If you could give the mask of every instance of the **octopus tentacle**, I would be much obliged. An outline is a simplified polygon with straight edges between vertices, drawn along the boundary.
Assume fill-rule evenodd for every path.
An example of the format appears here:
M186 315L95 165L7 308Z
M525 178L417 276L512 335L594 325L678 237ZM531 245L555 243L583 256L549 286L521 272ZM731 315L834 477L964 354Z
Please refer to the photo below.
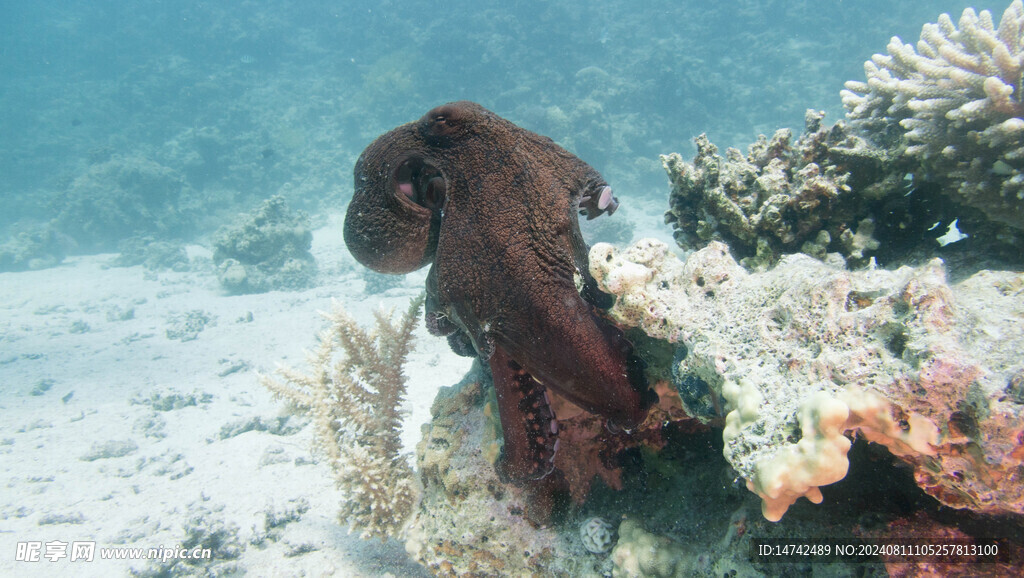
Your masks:
M491 358L490 366L498 400L498 406L504 437L504 445L500 470L502 475L515 482L539 480L549 475L554 469L554 459L559 446L557 420L549 404L545 387L537 381L501 349L497 348Z

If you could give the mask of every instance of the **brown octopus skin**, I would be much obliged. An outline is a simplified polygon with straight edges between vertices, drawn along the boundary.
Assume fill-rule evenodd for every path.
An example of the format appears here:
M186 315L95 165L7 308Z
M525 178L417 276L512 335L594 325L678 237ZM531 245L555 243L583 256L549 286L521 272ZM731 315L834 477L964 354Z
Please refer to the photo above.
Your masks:
M614 427L632 427L644 419L651 401L641 372L631 367L631 348L619 331L600 318L578 290L575 277L583 281L583 295L600 296L589 273L586 246L580 234L577 217L582 208L591 218L616 206L598 206L596 199L610 197L610 190L597 171L549 139L519 127L476 104L464 101L438 106L416 122L405 124L377 138L363 153L355 167L355 191L346 216L343 236L350 251L362 264L381 272L404 273L433 262L428 278L428 326L434 334L463 333L479 356L491 365L505 440L503 471L515 481L545 477L556 448L557 426L549 410L534 407L547 386L586 410L608 418Z

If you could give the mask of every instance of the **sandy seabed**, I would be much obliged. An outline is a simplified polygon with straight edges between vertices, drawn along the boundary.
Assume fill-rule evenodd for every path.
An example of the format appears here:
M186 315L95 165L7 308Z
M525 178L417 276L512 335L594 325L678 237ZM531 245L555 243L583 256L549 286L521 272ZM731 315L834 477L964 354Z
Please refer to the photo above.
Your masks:
M0 469L5 487L0 502L0 576L60 575L93 576L127 575L133 570L155 573L162 565L146 560L100 560L103 547L173 548L194 539L221 545L210 564L228 574L233 566L253 576L337 576L426 575L397 542L363 541L336 522L340 492L334 485L330 467L311 453L312 426L292 415L257 382L257 372L270 373L280 363L301 367L325 321L319 315L337 298L360 323L371 326L374 307L394 308L396 319L423 288L425 270L407 276L399 286L380 294L366 296L360 271L342 244L339 215L315 234L313 250L321 269L321 285L305 291L226 297L210 267L193 267L206 272L152 272L140 267L110 267L114 254L69 258L60 266L40 271L0 274ZM420 323L406 370L410 378L403 443L411 455L438 387L459 382L472 361L452 354L444 340L430 337ZM77 542L95 542L94 561L47 560L47 542ZM18 561L18 542L41 542L39 562ZM193 263L203 263L210 254L199 246L188 247Z
M371 327L375 308L393 309L396 320L425 285L426 269L407 275L396 287L368 296L360 267L343 246L340 214L314 233L312 252L320 268L320 285L309 290L228 297L216 279L207 248L188 246L192 272L148 271L143 266L113 267L114 254L71 257L54 269L0 274L0 466L5 486L0 503L0 576L75 575L224 575L236 572L254 576L428 576L427 571L410 558L399 541L361 540L338 523L336 513L343 494L335 487L330 467L312 452L312 427L259 384L256 373L271 373L280 363L302 369L325 321L320 315L336 298L360 324ZM451 352L445 340L429 335L420 322L405 371L409 379L403 444L411 459L438 388L460 382L472 362ZM217 546L209 563L171 566L144 559L101 559L102 548L172 549L198 541ZM672 243L668 227L643 225L661 222L661 202L632 198L615 218L634 222L634 237L655 236ZM47 542L65 542L67 555L75 541L95 543L93 562L45 558ZM19 561L19 543L39 543L39 562Z

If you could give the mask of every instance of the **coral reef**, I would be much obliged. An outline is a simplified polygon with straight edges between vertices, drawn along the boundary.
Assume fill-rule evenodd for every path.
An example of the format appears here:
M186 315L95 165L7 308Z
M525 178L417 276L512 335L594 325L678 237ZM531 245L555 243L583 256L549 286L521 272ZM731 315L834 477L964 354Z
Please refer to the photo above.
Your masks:
M702 381L708 388L718 415L707 416L707 403L689 413L711 423L724 417L724 456L763 500L764 517L776 521L801 495L820 503L820 487L846 477L851 432L884 447L914 468L917 485L946 505L987 513L1024 513L1024 490L1019 473L1024 462L1024 420L1012 391L1024 368L1017 352L1024 348L1024 274L982 271L956 284L948 284L941 260L890 271L870 268L854 272L801 255L786 256L770 271L750 274L735 262L725 244L714 242L681 262L659 241L644 240L621 252L606 243L593 246L590 256L591 271L603 290L618 296L610 313L615 322L684 348L675 375Z
M713 240L724 241L748 269L762 270L786 254L802 252L821 258L830 251L840 253L854 266L864 265L874 256L887 263L910 262L954 241L968 238L969 251L989 258L997 253L1017 263L1024 238L1024 103L1019 92L1024 66L1024 3L1014 0L996 27L989 12L966 9L957 27L946 14L937 23L925 25L916 49L894 36L885 55L876 54L865 65L867 82L848 82L841 93L847 118L829 127L822 124L822 112L807 111L804 132L795 142L786 128L751 145L747 156L730 147L722 158L704 134L696 139L697 155L690 164L676 153L660 157L673 185L666 220L674 226L676 240L685 249L701 248ZM947 230L968 233L942 237Z
M315 282L317 271L316 261L310 252L312 237L308 217L303 213L289 210L283 197L274 195L233 227L222 229L215 238L213 259L218 268L218 278L225 289L234 294L248 293L307 288Z
M620 538L611 555L615 566L612 574L613 578L662 577L666 578L691 576L710 573L709 558L700 558L696 552L663 536L658 536L646 531L635 520L627 519L620 524L618 531Z
M900 556L897 552L888 553L881 557L889 576L900 577L939 575L971 575L1012 576L1020 573L1020 563L1024 553L1019 543L1004 538L1020 532L1011 525L999 520L990 520L985 524L996 538L988 537L987 544L998 544L1000 556L987 558L970 555L962 557L960 563L952 565L934 557L914 557ZM881 544L912 543L927 535L929 542L951 544L973 544L982 543L964 531L965 527L970 528L971 524L945 524L933 519L920 511L906 518L900 518L878 528L858 532L860 538L872 542ZM963 569L962 574L955 572L956 568Z
M73 243L65 236L49 226L34 226L16 233L8 240L0 244L0 272L10 272L42 269L55 266L63 261L67 247Z
M596 482L586 501L563 513L564 518L555 525L536 527L526 514L531 498L529 490L501 482L492 464L500 451L501 433L496 422L492 388L477 364L462 383L441 390L434 403L431 423L425 426L417 452L418 471L423 485L423 496L410 525L406 549L437 576L531 575L536 576L661 576L650 558L657 557L663 565L681 571L694 568L712 569L716 575L736 575L729 572L751 572L746 559L753 528L771 529L766 521L759 525L748 523L742 501L755 502L754 496L722 480L722 453L705 450L679 464L662 462L658 456L674 452L686 444L656 452L646 443L640 453L649 458L649 474L624 473L624 466L615 470L615 487ZM686 440L699 439L688 426L694 422L678 410L678 400L669 389L660 388L663 404L654 410L656 415L633 433L639 439L667 426ZM561 470L570 462L585 463L636 455L637 450L604 440L574 441L573 446L590 448L558 463ZM683 528L672 533L674 539L687 541L688 548L674 547L672 540L645 531L636 521L616 522L622 513L655 526L653 531L664 532L666 527ZM662 485L659 480L670 469L685 476L683 484ZM579 429L578 417L560 421L560 427ZM645 547L671 545L652 557Z
M112 264L121 267L127 267L141 265L150 270L169 270L181 272L188 270L190 263L185 247L180 242L164 241L148 236L131 237L118 243L119 254Z
M482 378L479 363L461 384L440 391L431 409L432 422L424 427L422 440L417 447L417 468L424 492L409 527L406 548L414 558L438 576L537 574L555 576L580 575L585 569L593 571L595 562L579 543L549 527L538 528L527 519L528 493L525 489L502 483L493 465L500 452L502 436L496 417L496 407Z
M397 324L392 324L388 315L380 311L375 312L376 326L373 332L361 328L336 302L331 313L325 314L331 326L321 334L319 347L308 355L310 373L301 373L285 366L275 372L286 381L280 382L268 376L260 376L260 382L275 395L302 410L313 419L317 448L327 459L345 496L339 512L339 521L361 531L361 537L396 537L401 533L417 499L417 491L411 466L401 451L400 433L402 417L400 407L405 397L406 385L403 367L411 347L412 333L425 297L415 298Z
M896 148L884 148L868 140L872 135L851 128L843 121L825 127L822 112L807 110L804 132L794 143L789 129L777 130L771 139L760 135L745 157L737 149L729 149L723 158L703 134L696 139L698 152L692 163L686 163L678 153L661 156L672 185L669 208L664 219L673 226L675 240L685 250L698 249L715 240L725 242L748 270L763 270L776 263L782 255L800 252L822 259L832 255L843 258L851 268L868 265L872 261L889 266L918 262L938 254L950 259L950 266L976 271L983 267L1019 266L1024 235L990 220L978 209L949 200L940 185L914 173L916 162Z
M750 514L760 508L760 499L735 482L736 473L724 460L720 430L695 429L666 381L657 382L661 410L632 434L641 438L657 428L664 443L660 449L648 444L626 448L601 439L572 445L590 448L559 463L560 470L569 462L617 461L615 488L595 480L584 501L570 505L553 525L539 527L529 521L530 491L501 481L492 465L500 451L501 432L496 420L493 388L477 363L461 384L441 389L432 408L432 417L417 448L417 465L424 492L407 531L406 550L437 576L541 575L546 576L669 576L692 575L739 576L809 573L811 566L805 561L783 562L754 557L754 542L772 539L803 543L825 536L837 543L853 542L861 534L884 543L883 525L897 526L902 520L898 511L910 504L935 503L916 487L908 467L894 467L895 458L882 447L859 440L849 453L852 471L858 474L824 489L830 505L827 509L796 505L788 523L776 524ZM838 575L885 574L881 558L863 558L829 560L829 570ZM991 536L1009 535L1009 528L1001 532L966 531L965 543L991 543ZM639 330L631 333L648 360L671 358L648 348L661 342L644 343ZM560 422L560 427L577 428L577 417ZM597 544L615 546L611 552L595 552ZM936 506L922 510L935 517ZM607 531L619 525L618 537Z
M551 505L540 501L534 485L515 485L501 479L494 466L503 448L494 387L477 362L462 383L440 391L431 409L432 422L424 427L423 438L417 448L417 468L423 488L423 496L410 525L406 548L415 558L438 575L517 575L524 572L556 576L576 576L598 571L603 563L581 539L580 520L568 530L548 525L539 528L529 514L533 508L551 509ZM568 502L582 504L595 486L616 489L623 488L621 454L638 447L659 448L664 446L661 434L664 424L676 421L691 422L680 410L677 399L667 394L643 424L630 434L608 432L603 419L579 409L550 391L551 404L559 418L559 435L564 442L554 461L558 471L543 480L554 487L568 486L556 508L560 516L567 515ZM611 536L598 537L601 527L590 532L592 548L600 544L610 547Z
M916 48L893 36L887 48L888 54L875 54L865 65L866 82L848 81L842 95L850 126L893 154L914 161L910 170L917 179L940 183L944 192L956 201L983 211L988 218L1024 230L1024 119L1024 101L1021 96L1024 61L1024 3L1014 0L1003 14L997 27L989 12L965 8L957 26L947 14L942 14L936 23L925 24Z
M115 250L118 242L131 236L154 235L163 238L180 238L192 232L198 213L198 196L178 171L141 156L124 156L116 155L107 161L94 165L70 182L67 187L53 202L57 216L54 221L54 227L75 240L83 250Z
M886 162L884 152L870 146L862 139L847 132L841 123L828 128L821 123L825 113L807 110L804 132L794 143L789 129L779 129L769 140L762 134L745 157L737 149L728 148L724 159L704 134L696 138L697 154L693 163L686 163L678 153L661 156L672 186L666 221L675 229L674 236L683 248L699 248L714 240L725 241L752 268L762 268L776 262L782 253L838 251L859 262L865 260L877 245L868 232L874 224L867 218L866 199L900 187L902 177L878 171Z

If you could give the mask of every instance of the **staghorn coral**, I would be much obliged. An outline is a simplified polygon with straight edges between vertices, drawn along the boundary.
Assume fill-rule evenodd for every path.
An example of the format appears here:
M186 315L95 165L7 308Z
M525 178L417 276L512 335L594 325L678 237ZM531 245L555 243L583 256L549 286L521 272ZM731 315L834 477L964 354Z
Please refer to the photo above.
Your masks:
M414 299L398 323L393 325L388 314L375 312L376 326L373 332L361 328L336 302L326 316L331 326L320 334L320 346L308 356L311 373L302 373L285 366L275 372L286 381L280 382L268 376L260 376L260 382L277 397L286 400L312 417L316 430L316 446L327 458L346 497L338 514L341 522L361 531L361 537L398 537L418 497L411 466L401 452L400 434L402 418L400 410L407 389L402 367L411 348L412 333L424 299L423 295Z
M893 36L887 48L889 54L875 54L865 65L866 82L849 81L841 95L851 126L874 140L878 145L916 162L911 171L919 179L938 182L948 196L959 202L980 210L990 219L1024 230L1024 112L1022 77L1024 70L1024 3L1013 0L996 27L989 12L965 8L957 27L946 13L935 22L924 25L916 48Z
M830 127L822 126L823 112L808 110L805 117L805 132L794 142L789 129L780 129L769 139L762 134L745 157L737 149L728 148L724 159L704 134L695 139L698 151L693 163L686 163L678 153L661 156L671 183L670 208L664 219L674 227L676 241L685 248L699 248L714 240L726 241L750 268L762 268L777 261L781 254L800 251L825 253L830 247L859 262L867 259L874 248L869 238L858 244L850 242L855 232L863 237L872 226L865 206L867 201L900 186L903 173L896 177L882 169L888 162L884 152L848 132L842 123Z
M703 421L714 422L705 407L724 408L724 456L747 481L748 488L762 497L764 517L776 521L801 495L820 503L820 487L846 477L850 432L883 446L914 468L917 485L946 505L987 513L1024 513L1024 490L1019 477L1024 465L1024 424L1014 388L1024 370L1018 353L1024 346L1024 276L1019 273L982 271L956 284L948 284L941 260L893 271L869 268L855 273L800 255L786 256L770 271L750 274L737 264L724 244L713 243L681 262L660 241L644 240L621 252L606 244L595 245L590 252L591 271L602 290L618 296L610 316L624 327L640 327L648 336L686 347L674 370L675 381L701 380L711 391L713 402L689 412Z

